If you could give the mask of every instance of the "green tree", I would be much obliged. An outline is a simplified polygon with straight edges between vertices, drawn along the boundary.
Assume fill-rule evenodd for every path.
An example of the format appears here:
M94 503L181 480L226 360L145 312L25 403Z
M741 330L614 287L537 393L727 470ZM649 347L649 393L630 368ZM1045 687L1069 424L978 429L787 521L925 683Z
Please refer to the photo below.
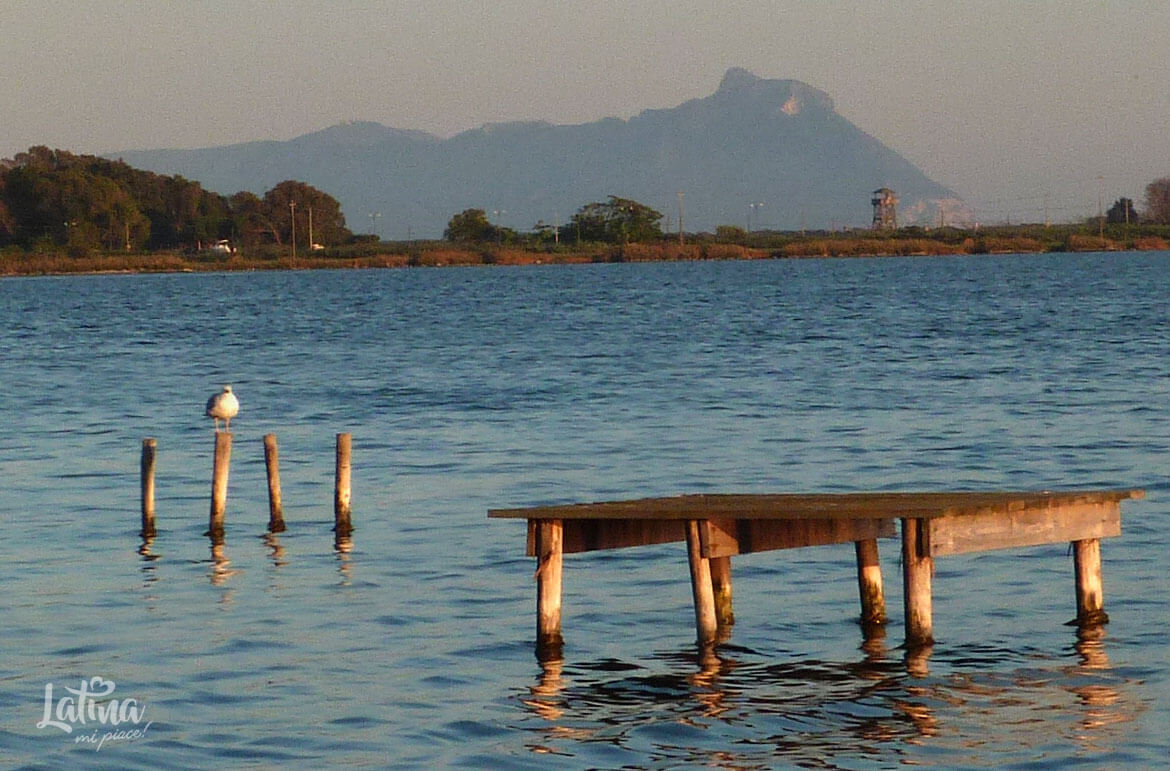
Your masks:
M282 243L290 238L294 221L296 241L308 250L310 242L309 236L310 218L312 227L312 243L330 246L342 243L350 239L353 235L347 228L338 201L328 194L302 182L287 179L266 192L263 198L263 214L273 226L277 243Z
M232 195L229 199L232 221L232 238L239 244L248 249L264 243L281 243L279 230L272 220L262 199L252 192L242 191Z
M1143 219L1147 221L1162 224L1170 224L1170 176L1156 180L1148 184L1146 190L1146 208Z
M1138 216L1131 199L1127 198L1120 198L1106 211L1106 221L1110 224L1134 224L1138 222Z
M230 237L259 243L269 237L278 243L289 239L291 222L290 202L296 204L297 242L309 245L309 211L312 215L312 241L326 245L344 242L351 237L336 199L306 184L289 180L278 184L261 199L250 193L239 193L230 200L180 176L164 176L132 168L126 163L37 146L0 165L0 244L68 246L71 252L100 247L117 250L127 245L152 249L204 246L216 240Z
M444 232L444 239L453 242L466 242L483 243L497 240L500 236L499 229L491 224L488 219L485 210L471 208L453 216L450 220Z
M744 228L733 225L718 225L715 234L717 241L727 243L742 243L746 240L747 232Z
M644 242L657 240L662 237L660 222L664 215L656 210L632 200L610 195L607 202L595 202L584 205L571 219L570 231L582 241L595 241L613 243Z
M3 190L0 188L0 244L7 243L13 234L14 220L8 210L3 197Z

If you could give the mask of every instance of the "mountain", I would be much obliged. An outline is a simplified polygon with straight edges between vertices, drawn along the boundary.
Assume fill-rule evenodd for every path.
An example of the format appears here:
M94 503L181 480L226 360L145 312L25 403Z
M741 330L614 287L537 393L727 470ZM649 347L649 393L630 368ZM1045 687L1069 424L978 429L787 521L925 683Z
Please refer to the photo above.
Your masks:
M539 221L565 223L582 205L614 195L632 198L666 213L673 229L678 227L678 191L682 191L685 230L712 230L720 224L746 225L753 203L752 228L867 226L872 219L871 192L882 187L893 188L900 198L899 223L934 224L941 205L950 213L962 207L955 194L927 177L905 159L837 114L828 94L795 80L762 79L740 68L727 71L716 92L669 109L647 110L627 120L612 118L576 125L555 125L544 122L489 124L446 139L369 122L345 123L287 141L265 141L202 149L130 151L114 154L134 166L166 174L180 174L224 195L247 189L259 193L288 178L307 182L340 200L350 229L360 233L374 230L387 239L438 237L452 215L470 207L484 209L494 222L523 231Z

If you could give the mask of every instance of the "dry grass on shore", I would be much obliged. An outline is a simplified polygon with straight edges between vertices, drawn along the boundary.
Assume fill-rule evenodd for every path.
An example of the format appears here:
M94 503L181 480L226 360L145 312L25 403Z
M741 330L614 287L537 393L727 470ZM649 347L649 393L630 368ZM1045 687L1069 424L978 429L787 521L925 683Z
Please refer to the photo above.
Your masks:
M206 253L175 252L58 254L31 253L11 248L0 251L0 276L52 275L78 273L201 272L221 271L392 268L491 265L520 265L787 258L1040 253L1050 251L1170 250L1166 237L1149 234L1118 240L1080 233L1065 234L1058 240L1044 240L1028 235L986 232L949 239L916 237L816 236L797 238L761 249L733 243L663 241L650 244L594 245L543 250L507 245L480 244L468 245L434 242L394 245L393 252L354 251L348 248L302 256L279 255L271 249L252 255L213 256Z

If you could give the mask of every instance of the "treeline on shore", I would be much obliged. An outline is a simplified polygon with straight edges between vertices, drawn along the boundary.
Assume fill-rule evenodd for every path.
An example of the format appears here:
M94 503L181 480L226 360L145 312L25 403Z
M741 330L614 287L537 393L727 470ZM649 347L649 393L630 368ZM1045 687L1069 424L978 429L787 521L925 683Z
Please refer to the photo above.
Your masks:
M981 227L977 232L946 228L924 232L912 227L888 233L768 232L745 234L736 241L721 240L713 234L687 234L680 245L676 235L651 243L610 244L589 243L552 247L497 244L464 245L442 241L380 242L368 241L335 246L293 256L289 246L264 246L238 253L179 250L131 251L89 251L81 256L64 250L28 253L22 250L0 250L0 275L37 275L103 272L177 272L349 268L391 268L484 265L520 265L795 258L954 255L1149 250L1170 250L1170 225L1107 226L1103 233L1083 225Z
M0 163L0 276L95 272L153 272L614 262L1147 250L1170 249L1170 195L1170 177L1151 183L1147 191L1147 211L1139 218L1128 198L1120 200L1105 216L1079 224L994 226L970 229L906 227L894 230L760 231L725 225L710 233L668 234L661 229L662 213L635 201L611 195L607 201L587 203L562 227L539 223L528 233L493 225L483 209L468 209L452 216L442 241L384 242L371 235L355 235L347 228L338 200L304 183L286 179L260 197L245 190L228 197L205 190L197 182L135 169L124 163L40 146Z
M356 240L346 226L339 204L332 196L294 179L281 182L261 196L243 190L228 197L206 190L196 181L136 169L123 162L36 146L10 160L0 160L0 246L7 262L18 252L40 256L59 253L86 259L91 253L198 250L221 242L248 248L268 244L279 246L298 241L306 248L340 245Z

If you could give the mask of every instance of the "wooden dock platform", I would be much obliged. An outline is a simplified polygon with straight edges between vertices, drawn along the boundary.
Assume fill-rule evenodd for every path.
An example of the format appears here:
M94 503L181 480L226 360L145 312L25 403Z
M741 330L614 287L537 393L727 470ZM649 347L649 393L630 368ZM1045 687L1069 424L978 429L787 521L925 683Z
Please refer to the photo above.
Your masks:
M814 494L749 494L699 495L489 511L489 517L525 519L528 525L527 554L537 558L537 650L561 647L561 620L562 559L564 554L672 542L686 541L694 600L698 643L710 646L733 623L731 557L761 551L851 542L855 543L862 623L866 626L881 625L887 620L877 539L896 536L896 522L900 522L907 646L915 647L933 642L931 581L935 556L1069 541L1074 551L1077 621L1085 626L1107 622L1104 610L1099 540L1121 533L1120 501L1145 497L1142 489L1051 492L953 492Z

